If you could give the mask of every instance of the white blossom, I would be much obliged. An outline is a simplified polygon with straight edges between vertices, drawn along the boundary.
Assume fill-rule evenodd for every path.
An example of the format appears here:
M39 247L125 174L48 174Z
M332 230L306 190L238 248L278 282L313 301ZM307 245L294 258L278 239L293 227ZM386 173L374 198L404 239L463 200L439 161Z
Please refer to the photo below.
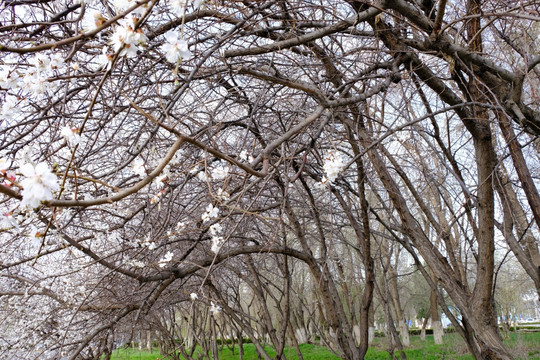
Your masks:
M198 295L195 293L191 293L190 296L191 300L195 301L196 300L198 299Z
M162 268L166 266L172 259L174 255L171 251L168 251L164 256L163 258L159 260L159 266Z
M112 65L113 55L109 53L107 47L103 47L101 54L98 56L97 61L97 66L98 64L97 70L101 70L102 69L107 70L111 69Z
M206 182L210 180L211 178L211 176L207 175L205 171L201 171L197 174L197 178L201 181Z
M51 70L63 70L65 67L64 56L61 52L56 52L51 55L50 60L49 66Z
M226 178L229 172L229 167L222 164L219 164L218 166L213 169L211 174L213 179L216 180L222 180Z
M61 131L61 135L65 138L66 142L71 146L74 146L80 143L81 139L80 135L78 134L78 130L77 128L63 127Z
M82 21L82 27L84 32L88 32L92 31L101 26L106 22L106 18L104 16L100 11L96 10L89 10L91 11L86 11L85 15Z
M114 7L118 10L118 11L123 12L128 9L128 8L134 4L134 2L130 0L113 0L112 2Z
M205 222L213 218L216 218L219 214L219 208L215 207L211 204L209 204L206 209L206 211L201 217L203 221L204 222Z
M50 68L50 58L46 54L37 52L34 56L29 59L29 63L34 66L35 70L39 72L47 72Z
M1 216L0 219L0 230L5 230L13 228L18 228L19 226L17 221L14 217L12 213L10 212L11 213L6 213Z
M9 119L13 119L17 114L18 110L20 106L19 101L15 96L10 95L6 95L5 101L3 102L1 110L1 114L3 118L9 120Z
M220 189L217 190L216 195L218 199L222 201L226 201L230 198L230 194L226 191L220 188Z
M141 261L135 260L131 260L127 262L127 264L133 266L137 268L142 268L146 265Z
M141 29L134 30L134 21L132 17L132 21L128 20L120 22L119 21L120 25L116 27L115 31L112 36L111 41L114 51L116 52L120 51L120 56L127 56L128 58L135 57L139 48L138 46L145 44L148 39L144 34Z
M28 206L32 208L38 207L42 201L53 199L53 191L58 191L60 187L57 181L57 177L50 171L48 166L44 161L35 166L29 163L23 165L20 169L20 171L25 178L20 182L23 187L22 196L23 198L21 204L23 207Z
M189 51L187 42L179 37L181 36L174 31L170 31L165 34L165 38L166 42L161 48L164 53L166 58L168 62L175 64L182 59L189 59L193 54Z
M159 187L162 187L165 182L167 181L168 177L168 175L164 173L162 173L162 174L158 176L154 179L153 184Z
M34 226L31 226L28 236L33 239L35 239L39 238L43 236L43 232L39 229Z
M212 235L219 235L222 231L222 226L218 223L217 223L210 226L209 230Z
M18 73L15 69L6 68L2 68L0 72L0 87L6 89L16 89L19 85L20 81L20 77Z
M161 199L159 193L157 194L152 196L152 198L150 200L151 204L155 204L159 202Z
M184 14L186 6L187 6L187 0L169 0L169 5L173 11L177 16L181 16Z
M166 192L166 190L167 189L163 188L156 194L151 198L151 203L154 204L160 201L162 197Z
M132 170L134 173L142 177L145 177L146 175L145 162L142 158L137 158L133 163Z
M216 315L220 313L222 309L221 307L213 302L211 302L210 311L211 314L215 316Z
M341 171L343 171L345 164L344 158L339 154L334 153L333 151L329 151L324 159L323 169L326 175L321 182L324 184L328 182L333 183Z
M42 72L37 71L28 71L23 78L23 89L27 91L32 95L37 96L45 94L53 88L53 83L49 82L46 75Z
M137 3L136 0L113 0L113 4L116 9L120 12L125 12L128 8L132 7ZM144 12L147 6L147 4L140 6L136 9L131 12L131 15L136 16L141 16Z
M152 241L150 235L148 235L143 241L141 245L149 249L150 250L155 250L157 246L156 242Z
M239 155L239 159L247 162L250 163L254 160L253 156L246 151L245 149L241 151Z
M215 236L212 237L212 242L211 251L217 254L222 246L224 241L223 237L215 235Z

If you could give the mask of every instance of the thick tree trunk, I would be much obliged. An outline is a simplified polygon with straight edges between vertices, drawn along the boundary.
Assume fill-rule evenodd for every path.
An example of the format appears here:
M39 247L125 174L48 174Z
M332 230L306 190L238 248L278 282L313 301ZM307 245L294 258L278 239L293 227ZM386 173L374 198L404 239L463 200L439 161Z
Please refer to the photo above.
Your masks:
M478 252L476 280L471 301L475 323L471 322L471 326L474 328L476 337L479 342L482 357L492 359L511 359L512 357L503 344L498 328L494 311L493 287L494 281L494 253L495 249L494 238L494 175L496 171L497 157L493 146L488 113L484 108L473 107L473 119L464 119L465 125L473 137L477 169L478 189L477 193L478 223L478 234L477 238ZM483 48L482 42L480 18L474 17L467 24L467 36L473 51L482 52ZM468 86L472 100L482 102L485 98L483 88L472 74ZM481 0L467 0L467 14L472 15L481 15Z
M372 344L375 337L375 325L374 316L375 310L373 304L370 308L368 316L368 321L369 325L368 332L368 344L370 345Z
M440 319L438 310L437 297L435 290L432 289L430 295L430 313L432 321L432 325L434 340L435 344L443 344L443 331Z

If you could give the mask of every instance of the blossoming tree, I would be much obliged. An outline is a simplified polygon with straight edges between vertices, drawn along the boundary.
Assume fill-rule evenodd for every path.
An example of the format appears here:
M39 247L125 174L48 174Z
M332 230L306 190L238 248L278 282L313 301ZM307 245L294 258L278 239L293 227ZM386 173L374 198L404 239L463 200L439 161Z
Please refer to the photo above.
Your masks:
M498 252L509 248L540 294L540 257L538 249L540 202L535 180L540 122L537 93L539 3L486 1L295 1L87 0L5 0L0 7L0 161L2 212L0 243L0 353L5 358L97 359L110 356L115 346L138 338L140 329L159 334L162 351L192 356L197 342L216 357L218 336L250 337L263 358L262 338L266 336L281 358L286 344L307 341L311 332L342 358L362 360L367 350L373 303L384 298L374 273L386 265L377 254L385 249L387 262L399 263L390 250L394 245L405 249L475 358L512 359L498 333L494 308L495 268ZM446 292L459 311L461 321L448 310ZM205 345L209 333L214 340L212 348ZM385 315L393 323L389 305Z

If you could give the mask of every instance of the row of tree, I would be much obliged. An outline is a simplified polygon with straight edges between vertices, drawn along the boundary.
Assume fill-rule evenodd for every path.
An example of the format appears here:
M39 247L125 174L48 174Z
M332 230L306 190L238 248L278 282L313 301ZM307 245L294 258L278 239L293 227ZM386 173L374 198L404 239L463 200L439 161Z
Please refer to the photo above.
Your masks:
M0 352L9 358L100 359L122 343L158 341L163 352L175 357L178 351L188 358L216 356L226 339L250 339L265 360L264 343L273 345L280 360L285 346L305 343L319 341L344 359L364 359L377 322L386 330L391 354L408 346L406 287L412 276L422 276L420 317L432 322L437 341L442 341L441 311L477 359L513 359L501 338L496 318L511 315L515 306L495 299L507 299L499 279L520 278L516 301L540 297L540 197L537 190L540 113L538 106L540 2L375 0L259 1L119 0L112 1L8 0L0 7L1 100L0 173L3 177L0 261Z

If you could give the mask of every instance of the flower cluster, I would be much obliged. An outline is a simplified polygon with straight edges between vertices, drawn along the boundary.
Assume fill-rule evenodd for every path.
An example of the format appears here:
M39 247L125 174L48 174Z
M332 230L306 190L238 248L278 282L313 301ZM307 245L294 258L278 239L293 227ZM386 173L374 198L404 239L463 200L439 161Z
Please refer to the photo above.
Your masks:
M180 233L186 228L186 224L183 222L178 222L174 229L168 230L167 235L170 237L175 236L173 235L178 234Z
M137 56L137 51L141 49L138 46L145 45L148 39L141 29L134 30L136 21L137 23L137 18L133 17L119 22L119 26L114 31L111 41L115 52L120 51L120 56L126 56L130 58Z
M174 255L171 251L168 251L164 256L164 257L159 260L158 265L162 268L166 266L172 259Z
M65 139L68 144L68 145L73 147L79 144L81 139L80 135L78 133L79 129L77 128L63 127L61 131L61 134Z
M155 241L151 240L151 238L149 234L141 243L140 241L140 245L149 249L149 250L153 250L156 249L157 245Z
M211 173L212 178L217 181L225 179L228 175L229 171L229 167L220 162L216 167L214 167Z
M209 175L204 169L200 170L199 168L195 168L196 170L189 171L192 173L197 173L197 178L202 181L206 182L212 180L217 181L224 180L228 176L230 171L230 167L225 164L227 163L222 162L218 162L211 170Z
M325 177L321 181L322 184L330 183L334 182L339 174L345 167L345 162L343 157L338 153L333 152L335 151L329 150L324 160L323 169L325 173Z
M143 268L145 266L144 262L137 260L132 259L132 260L127 261L126 264L138 268Z
M5 67L7 68L2 68L0 71L0 87L4 89L16 89L19 85L20 80L20 76L18 72L13 68L9 68Z
M117 11L122 12L124 12L129 8L135 5L136 4L136 0L113 0L112 2ZM134 14L141 15L143 10L140 6L131 14Z
M221 225L218 223L211 225L209 229L211 236L212 234L212 242L211 251L217 254L222 245L223 245L224 241L223 237L221 235L223 229Z
M209 204L206 209L206 211L201 217L204 223L205 222L209 221L210 219L215 218L219 215L219 208L217 207L215 207L211 204Z
M222 201L226 201L230 198L230 194L225 190L221 188L217 190L216 195L218 199Z
M207 174L205 170L200 171L200 173L198 169L197 170L197 178L201 181L206 182L210 180L211 180L211 176L207 175Z
M137 158L133 163L132 168L131 170L136 174L141 177L145 177L146 176L145 161L141 158Z
M21 113L20 109L24 108L27 105L28 101L27 99L22 99L18 97L9 94L6 95L3 103L0 109L0 115L4 121L14 119ZM2 82L0 78L0 87L2 87Z
M28 64L22 66L26 68L24 68L5 65L0 65L0 88L10 90L18 95L6 94L2 107L2 116L12 119L21 107L26 104L26 96L33 96L41 97L51 92L56 88L57 84L49 79L51 77L65 69L64 56L61 52L50 52L48 53L37 53L28 59Z
M35 166L30 163L23 165L20 169L21 174L26 177L21 181L21 185L23 186L21 206L26 207L35 208L39 206L42 201L51 200L53 199L53 192L58 191L60 187L57 181L57 177L51 172L47 164L42 162Z
M154 179L153 184L159 188L160 188L159 192L152 197L151 199L151 203L153 204L158 203L161 199L167 192L165 185L170 175L168 166L166 167L162 173Z

